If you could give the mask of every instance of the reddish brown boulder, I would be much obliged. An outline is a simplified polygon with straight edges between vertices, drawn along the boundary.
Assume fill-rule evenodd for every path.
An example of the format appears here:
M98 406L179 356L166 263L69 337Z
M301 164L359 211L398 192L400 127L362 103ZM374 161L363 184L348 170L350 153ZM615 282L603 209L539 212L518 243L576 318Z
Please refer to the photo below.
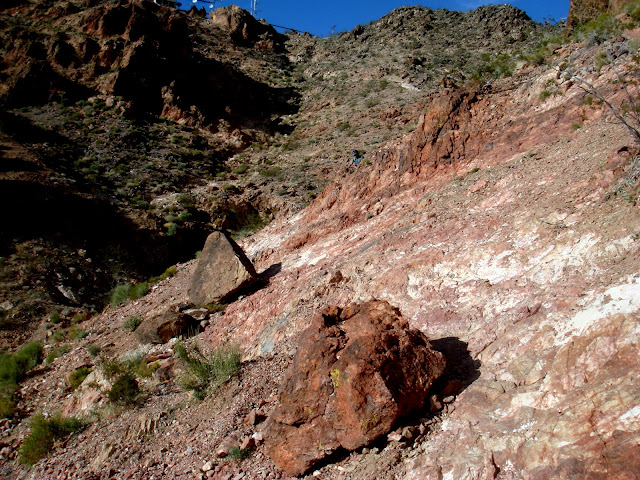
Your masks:
M199 322L188 315L171 311L164 312L144 320L134 333L138 341L142 344L162 344L167 342L172 338L184 333L197 332Z
M204 305L220 301L227 297L257 278L257 274L251 262L242 250L231 237L222 232L214 232L207 239L199 259L190 283L189 292L190 302L199 305Z
M400 418L424 406L429 388L445 369L445 359L441 354L431 349L428 338L419 331L410 328L397 309L383 301L371 301L363 304L352 304L345 308L327 307L314 318L309 329L303 334L296 355L279 393L279 404L268 420L264 430L266 451L278 466L288 475L300 475L326 456L341 447L352 450L368 444L389 432Z

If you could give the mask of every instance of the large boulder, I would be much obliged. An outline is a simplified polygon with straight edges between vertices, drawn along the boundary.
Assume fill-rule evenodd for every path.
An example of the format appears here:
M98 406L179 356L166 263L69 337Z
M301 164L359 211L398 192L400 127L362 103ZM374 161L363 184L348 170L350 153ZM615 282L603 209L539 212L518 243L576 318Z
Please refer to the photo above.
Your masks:
M401 418L424 407L430 386L445 370L445 358L431 348L428 338L421 332L410 328L397 309L383 301L371 301L363 304L352 304L345 308L327 307L314 318L308 330L303 333L293 362L280 389L278 405L267 421L264 431L266 452L283 471L290 475L301 475L315 464L341 447L351 450L364 446L387 434Z
M248 284L257 279L257 274L253 265L242 250L231 237L222 232L216 231L208 237L200 256L189 286L189 297L191 302L198 305L204 305L222 301Z
M186 314L169 310L145 319L135 331L134 333L140 344L162 344L166 343L172 338L184 334L197 332L199 327L199 322L192 317Z

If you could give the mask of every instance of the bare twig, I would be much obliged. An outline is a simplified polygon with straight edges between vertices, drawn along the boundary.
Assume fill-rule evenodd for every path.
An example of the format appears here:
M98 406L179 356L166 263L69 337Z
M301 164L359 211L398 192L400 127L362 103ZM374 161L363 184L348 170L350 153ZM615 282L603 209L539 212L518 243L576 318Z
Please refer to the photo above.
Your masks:
M596 87L581 77L571 72L571 78L583 84L579 87L586 92L594 96L606 104L618 121L620 121L628 130L631 135L634 139L634 141L640 143L640 131L629 123L613 104L605 98Z

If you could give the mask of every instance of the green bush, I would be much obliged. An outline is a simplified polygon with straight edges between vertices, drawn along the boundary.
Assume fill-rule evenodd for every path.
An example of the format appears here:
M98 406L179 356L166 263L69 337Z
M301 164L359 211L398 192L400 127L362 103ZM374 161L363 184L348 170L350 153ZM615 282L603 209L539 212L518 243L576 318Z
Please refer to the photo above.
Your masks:
M124 321L122 325L123 329L128 330L132 332L136 330L141 323L142 323L143 319L140 315L134 315L130 316Z
M100 347L94 344L90 344L85 347L90 355L94 357L100 352Z
M83 381L84 381L91 371L91 369L87 367L81 367L76 370L70 374L69 379L70 386L74 390L78 388Z
M25 439L20 447L19 452L21 463L28 465L32 465L45 456L51 451L56 440L67 437L83 428L83 423L79 420L73 417L68 418L57 415L49 419L45 418L41 413L33 417L31 421L31 430L29 434Z
M177 267L173 266L166 268L165 272L160 275L155 277L151 277L148 282L150 284L154 284L174 276L177 272Z
M45 360L46 364L50 364L57 358L63 355L69 351L71 347L68 345L63 345L53 349L47 356Z
M130 292L132 288L132 285L128 283L122 284L116 286L113 290L111 294L110 303L112 307L116 307L126 301L129 297Z
M129 296L130 300L135 300L141 298L146 295L149 291L148 282L142 282L135 285L130 289Z
M175 345L174 350L178 358L184 362L186 369L186 373L180 381L183 388L201 394L208 388L215 389L225 382L239 371L241 363L241 356L238 346L234 345L224 345L214 350L208 356L202 353L197 345L192 349L187 349L183 343L179 342Z
M18 383L23 380L27 373L41 363L43 355L43 347L40 343L32 342L23 346L15 354L3 353L0 354L0 418L5 418L12 415L15 408L13 397L18 388Z
M78 328L76 325L72 325L68 330L67 335L70 340L83 339L89 334L89 332Z
M232 448L231 448L228 454L228 458L235 461L240 461L247 457L249 453L249 449L242 449L238 447L234 447Z
M4 383L17 384L23 379L28 371L34 368L42 361L43 351L43 346L37 342L31 342L22 347L14 354L4 353L0 354L0 383Z
M118 376L107 394L110 401L117 404L124 405L130 405L134 404L140 394L140 391L138 383L133 373L128 372Z

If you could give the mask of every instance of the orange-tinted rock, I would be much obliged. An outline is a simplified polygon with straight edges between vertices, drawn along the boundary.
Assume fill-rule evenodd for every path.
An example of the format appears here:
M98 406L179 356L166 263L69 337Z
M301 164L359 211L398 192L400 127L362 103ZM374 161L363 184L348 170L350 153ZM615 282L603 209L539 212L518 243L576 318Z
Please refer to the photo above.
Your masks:
M261 22L257 20L247 11L235 5L223 7L214 10L210 15L211 22L229 33L232 39L238 43L251 44L255 44L259 47L267 49L273 49L277 42L279 42L281 37L272 26Z
M407 322L394 307L383 301L372 301L362 304L352 304L345 308L327 307L314 317L310 327L302 336L294 361L281 388L278 407L269 418L264 431L266 451L278 466L289 475L301 475L319 461L341 447L352 450L368 444L389 432L400 418L424 406L429 388L444 370L445 360L441 354L432 350L427 337L418 330L410 329Z

